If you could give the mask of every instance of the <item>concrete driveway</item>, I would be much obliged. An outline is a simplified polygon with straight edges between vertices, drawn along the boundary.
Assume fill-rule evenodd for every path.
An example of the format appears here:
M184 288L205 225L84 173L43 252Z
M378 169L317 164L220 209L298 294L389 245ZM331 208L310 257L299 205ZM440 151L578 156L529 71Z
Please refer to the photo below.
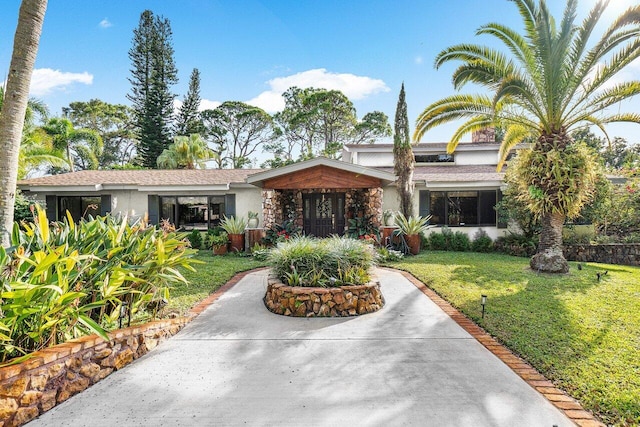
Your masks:
M262 301L266 288L266 271L252 272L224 294L181 332L147 355L31 422L29 426L319 426L548 426L574 426L570 420L479 343L398 272L377 270L387 305L378 312L359 317L334 319L323 318L305 319L283 317L267 311Z

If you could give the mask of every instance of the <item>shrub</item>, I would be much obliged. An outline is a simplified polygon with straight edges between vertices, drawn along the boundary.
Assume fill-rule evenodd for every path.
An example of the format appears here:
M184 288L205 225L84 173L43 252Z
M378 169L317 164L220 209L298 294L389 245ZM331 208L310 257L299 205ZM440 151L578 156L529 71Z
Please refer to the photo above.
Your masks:
M443 250L441 251L447 250L447 239L444 232L437 233L435 232L428 235L427 240L427 247L432 250Z
M0 284L2 288L2 299L0 303L0 359L4 360L89 333L97 333L105 336L104 330L115 326L125 302L132 315L140 314L163 298L167 298L171 284L186 281L177 268L182 267L192 270L190 257L196 252L189 248L182 235L148 226L142 222L129 224L127 218L116 218L109 216L83 219L76 225L68 213L64 221L50 224L43 210L38 206L34 223L24 223L24 230L15 222L11 238L12 252L0 251Z
M369 271L376 261L376 254L372 246L355 239L336 237L321 239L301 236L291 238L287 241L279 243L276 248L272 249L268 258L275 274L280 280L292 286L339 286L347 284L363 284L370 280Z
M471 244L471 250L475 252L491 252L493 249L493 241L488 235L485 230L479 229L475 234L473 240Z
M562 230L563 242L565 244L589 244L595 237L595 228L591 225L565 225Z
M469 251L471 248L471 242L467 234L460 231L453 232L451 229L445 226L441 228L441 233L431 233L426 239L429 249L433 250L456 251Z
M379 229L373 225L373 216L361 216L352 219L348 219L347 236L358 239L367 239L372 240L379 241L380 239Z
M405 255L400 251L394 250L386 247L382 247L377 250L378 255L378 259L382 262L396 262L401 260Z
M195 249L199 249L202 247L203 241L202 235L200 231L198 230L192 230L187 236L187 237L191 244L191 247Z
M265 237L263 239L263 243L267 246L274 246L279 242L283 242L293 237L300 236L302 232L301 228L295 225L293 221L289 220L284 222L280 226L279 224L275 224L270 227L266 229Z
M461 252L470 251L471 247L471 242L469 237L467 234L460 231L457 231L451 234L448 246L450 246L448 250Z
M505 236L498 237L494 243L494 247L495 251L504 253L510 255L524 257L532 257L536 252L538 242L537 241L537 237L530 238L519 234L512 233Z

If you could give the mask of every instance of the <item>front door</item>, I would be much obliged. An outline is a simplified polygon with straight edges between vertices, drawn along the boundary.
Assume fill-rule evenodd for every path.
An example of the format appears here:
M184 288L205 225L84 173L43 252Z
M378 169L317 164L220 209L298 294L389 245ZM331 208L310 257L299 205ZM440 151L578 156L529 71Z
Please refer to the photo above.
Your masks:
M345 193L312 193L303 195L303 204L304 234L319 237L326 237L332 234L340 235L344 234L345 222L345 214L344 210L345 200Z

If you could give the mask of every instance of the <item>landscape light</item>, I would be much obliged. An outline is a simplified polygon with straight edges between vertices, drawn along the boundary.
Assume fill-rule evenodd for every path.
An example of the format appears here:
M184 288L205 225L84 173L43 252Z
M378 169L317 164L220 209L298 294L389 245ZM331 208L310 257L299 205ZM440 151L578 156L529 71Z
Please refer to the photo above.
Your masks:
M482 314L482 318L484 318L485 311L485 307L487 300L487 295L483 295L485 294L481 295Z

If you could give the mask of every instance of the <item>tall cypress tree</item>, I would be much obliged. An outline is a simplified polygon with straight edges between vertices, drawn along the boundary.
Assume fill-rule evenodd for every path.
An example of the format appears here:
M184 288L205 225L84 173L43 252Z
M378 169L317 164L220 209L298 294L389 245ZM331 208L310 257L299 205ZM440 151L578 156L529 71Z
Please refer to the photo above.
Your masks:
M199 108L201 100L200 95L200 74L198 69L194 68L191 74L190 78L188 91L178 114L176 121L176 134L181 135L188 136L192 134L199 134L204 137L204 126L200 117Z
M138 28L134 29L133 45L129 52L129 57L132 62L131 76L129 80L132 85L132 91L127 97L132 101L135 114L136 129L139 141L138 150L143 166L151 168L157 167L157 158L171 143L171 130L170 126L173 116L173 103L176 96L170 92L170 87L177 83L177 71L174 60L174 51L172 45L172 33L169 20L161 17L155 17L150 10L145 10L141 15Z
M400 210L406 217L413 216L413 205L412 201L414 188L413 179L413 172L415 163L409 131L409 126L405 96L404 83L402 84L395 115L394 130L394 172L398 176L397 185L397 189L400 202Z

